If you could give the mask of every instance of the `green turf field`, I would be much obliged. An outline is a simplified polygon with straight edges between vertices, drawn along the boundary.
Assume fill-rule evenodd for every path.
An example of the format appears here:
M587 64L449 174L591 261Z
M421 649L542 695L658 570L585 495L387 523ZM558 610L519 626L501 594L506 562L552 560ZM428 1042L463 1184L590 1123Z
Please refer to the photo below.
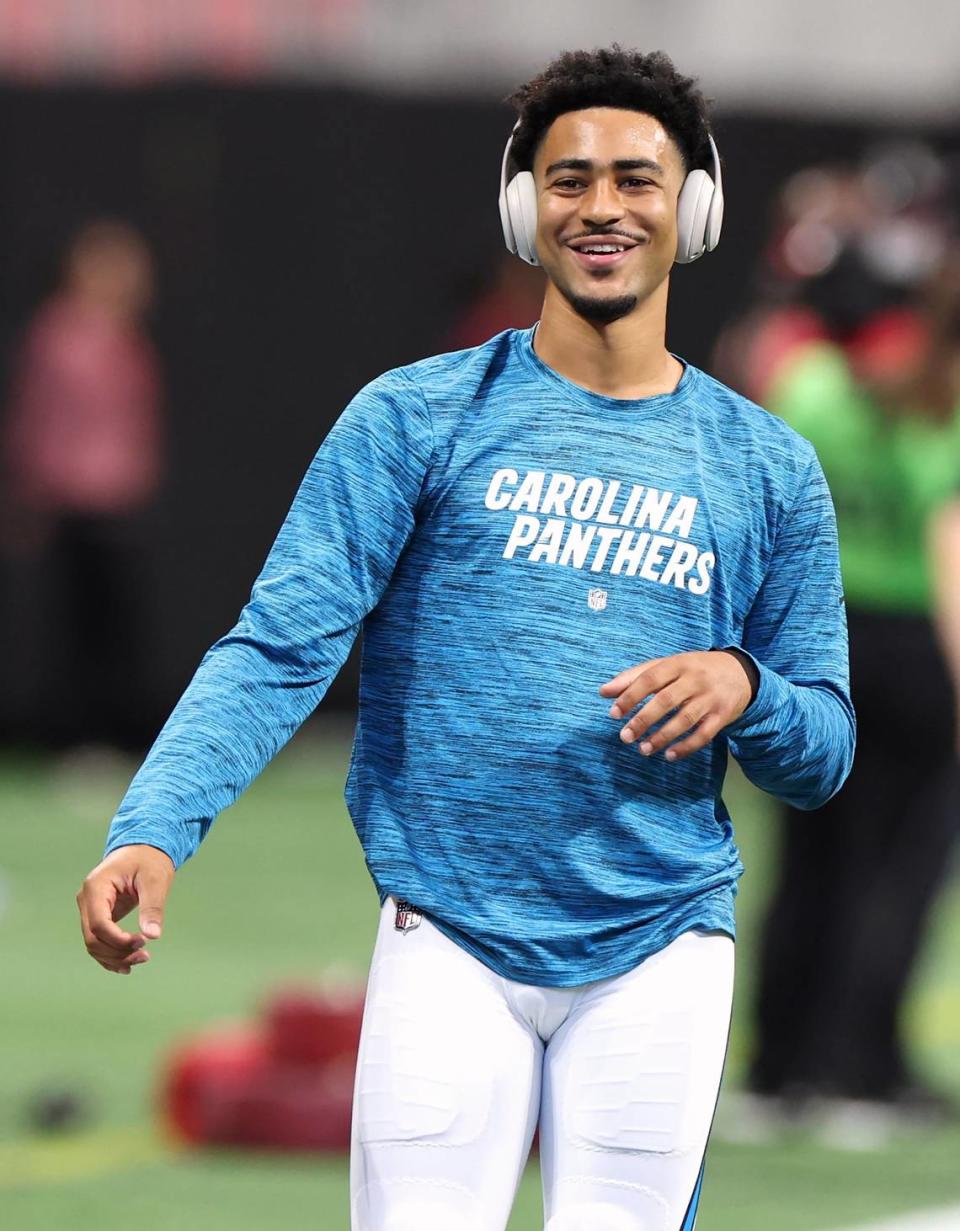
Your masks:
M341 1159L276 1158L229 1153L189 1154L176 1151L154 1123L150 1095L164 1050L180 1038L222 1020L252 1018L266 990L288 978L363 977L375 929L377 906L341 796L349 745L342 734L305 729L233 809L220 818L199 855L177 875L162 941L152 943L153 960L128 978L106 973L85 954L73 898L86 871L99 859L106 825L134 767L122 765L90 775L41 758L9 753L0 757L0 813L4 840L0 857L0 947L3 975L0 1051L0 1225L6 1231L97 1231L119 1222L142 1231L250 1231L262 1229L347 1229L346 1163ZM800 1136L778 1144L711 1146L698 1231L825 1231L925 1206L960 1202L960 1131L906 1134L877 1151L830 1151ZM910 1028L918 1063L928 1075L960 1092L960 887L955 879L940 907L911 1003ZM761 798L739 779L732 779L728 793L748 871L741 891L738 1005L727 1083L732 1090L744 1063L752 942L769 875L773 823ZM28 1131L23 1117L35 1091L68 1087L87 1099L91 1117L74 1132L45 1137ZM519 1195L510 1231L540 1231L536 1169L531 1166Z

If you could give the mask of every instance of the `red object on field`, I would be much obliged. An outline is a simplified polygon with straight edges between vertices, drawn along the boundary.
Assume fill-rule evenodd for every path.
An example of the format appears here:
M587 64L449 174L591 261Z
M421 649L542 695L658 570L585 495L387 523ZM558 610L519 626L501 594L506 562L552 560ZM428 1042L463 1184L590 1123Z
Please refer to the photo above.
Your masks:
M360 992L347 996L298 989L279 992L267 1003L263 1026L228 1026L181 1044L172 1054L161 1088L162 1111L168 1123L180 1138L192 1144L230 1145L271 1150L312 1151L346 1150L349 1146L353 1084L363 1000Z
M290 988L274 995L267 1008L268 1047L271 1055L277 1062L288 1061L309 1064L324 1064L349 1056L355 1059L358 1048L363 1007L362 997L354 993L318 995L314 990Z

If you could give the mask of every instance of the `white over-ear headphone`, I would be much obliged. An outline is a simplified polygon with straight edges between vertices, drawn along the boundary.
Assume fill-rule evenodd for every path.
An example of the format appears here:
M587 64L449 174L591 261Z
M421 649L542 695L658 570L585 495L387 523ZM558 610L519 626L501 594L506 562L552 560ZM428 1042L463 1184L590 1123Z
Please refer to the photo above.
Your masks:
M675 261L679 263L690 263L717 246L720 236L724 209L721 168L718 151L712 135L708 135L713 163L713 178L706 170L694 169L688 173L678 198L677 213L678 246ZM532 171L520 171L507 183L507 166L514 136L522 121L518 120L505 147L501 166L499 206L504 238L508 250L532 265L539 265L535 245L537 225L537 194Z

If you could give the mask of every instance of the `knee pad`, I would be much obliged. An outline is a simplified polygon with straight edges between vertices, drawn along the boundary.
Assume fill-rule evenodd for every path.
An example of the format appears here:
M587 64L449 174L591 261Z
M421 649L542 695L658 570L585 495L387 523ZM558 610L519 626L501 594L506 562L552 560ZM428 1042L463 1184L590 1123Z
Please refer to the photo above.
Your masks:
M458 1207L453 1202L420 1200L415 1202L405 1203L389 1213L382 1225L377 1231L483 1231L475 1214Z
M544 1231L645 1231L646 1225L633 1214L618 1207L604 1203L587 1202L567 1207L549 1220Z

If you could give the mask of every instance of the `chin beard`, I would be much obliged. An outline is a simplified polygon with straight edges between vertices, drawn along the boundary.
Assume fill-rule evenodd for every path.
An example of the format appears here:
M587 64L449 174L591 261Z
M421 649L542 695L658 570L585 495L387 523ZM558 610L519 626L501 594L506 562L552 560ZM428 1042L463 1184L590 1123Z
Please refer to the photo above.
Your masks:
M623 295L610 298L594 298L564 292L565 296L576 313L588 321L600 324L609 324L631 313L637 305L638 300L636 295Z

